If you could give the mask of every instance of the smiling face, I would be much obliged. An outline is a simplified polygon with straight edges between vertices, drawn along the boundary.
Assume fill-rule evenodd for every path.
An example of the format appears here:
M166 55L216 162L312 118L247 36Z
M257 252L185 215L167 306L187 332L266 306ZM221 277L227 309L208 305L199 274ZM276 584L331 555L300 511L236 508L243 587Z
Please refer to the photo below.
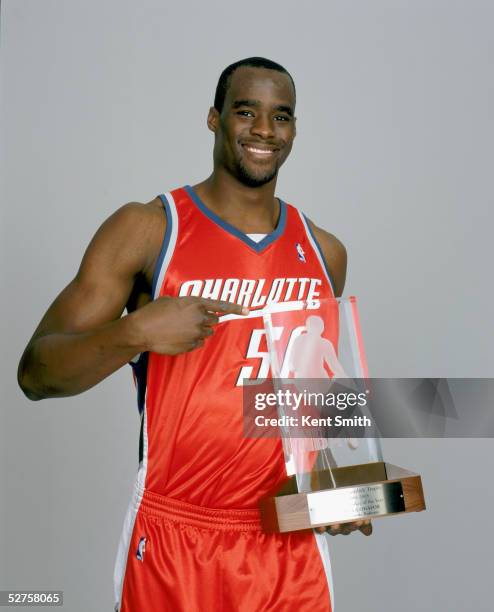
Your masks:
M275 178L280 167L290 153L295 133L295 92L289 76L284 73L269 69L242 66L233 73L221 113L211 107L208 117L208 126L215 134L214 157L215 167L221 166L245 185L256 187L266 184Z

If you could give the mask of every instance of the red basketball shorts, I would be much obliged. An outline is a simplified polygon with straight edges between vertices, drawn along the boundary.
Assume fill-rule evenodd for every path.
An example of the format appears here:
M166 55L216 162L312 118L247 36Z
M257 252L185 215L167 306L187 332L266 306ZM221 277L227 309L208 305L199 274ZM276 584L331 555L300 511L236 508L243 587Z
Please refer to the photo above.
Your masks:
M330 593L330 570L327 552L327 535L318 535L311 530L287 534L265 534L261 528L258 510L207 509L146 491L135 495L128 513L115 570L116 611L127 612L331 612Z

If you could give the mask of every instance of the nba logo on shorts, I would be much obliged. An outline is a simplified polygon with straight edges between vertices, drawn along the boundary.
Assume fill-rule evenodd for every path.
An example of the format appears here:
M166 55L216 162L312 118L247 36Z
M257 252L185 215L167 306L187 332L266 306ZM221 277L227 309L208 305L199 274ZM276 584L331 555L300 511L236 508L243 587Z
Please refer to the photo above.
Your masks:
M146 539L145 537L141 537L137 548L136 556L138 560L142 562L143 561L146 543Z
M303 262L304 263L306 263L305 253L304 252L299 242L298 244L297 242L296 247L297 253L299 260Z

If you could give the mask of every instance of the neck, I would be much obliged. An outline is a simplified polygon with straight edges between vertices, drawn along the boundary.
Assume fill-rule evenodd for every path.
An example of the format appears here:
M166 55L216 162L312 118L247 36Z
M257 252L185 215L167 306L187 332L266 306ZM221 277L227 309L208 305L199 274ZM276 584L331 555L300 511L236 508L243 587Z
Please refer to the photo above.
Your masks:
M194 190L204 203L220 217L245 233L270 233L276 226L279 215L279 204L274 195L276 184L276 177L271 181L259 187L250 187L243 184L230 174L225 171L217 169L204 181L194 186Z

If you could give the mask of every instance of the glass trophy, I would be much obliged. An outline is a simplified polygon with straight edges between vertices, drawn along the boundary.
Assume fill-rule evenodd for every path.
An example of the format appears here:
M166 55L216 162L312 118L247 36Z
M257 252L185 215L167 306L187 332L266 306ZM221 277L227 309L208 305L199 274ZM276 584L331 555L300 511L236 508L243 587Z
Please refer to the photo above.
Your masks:
M371 389L355 297L272 304L264 313L264 324L272 373L272 395L277 401L272 409L277 435L281 437L288 479L279 489L261 501L260 506L264 530L270 532L285 532L423 510L425 505L420 475L384 461L377 428L371 414Z

